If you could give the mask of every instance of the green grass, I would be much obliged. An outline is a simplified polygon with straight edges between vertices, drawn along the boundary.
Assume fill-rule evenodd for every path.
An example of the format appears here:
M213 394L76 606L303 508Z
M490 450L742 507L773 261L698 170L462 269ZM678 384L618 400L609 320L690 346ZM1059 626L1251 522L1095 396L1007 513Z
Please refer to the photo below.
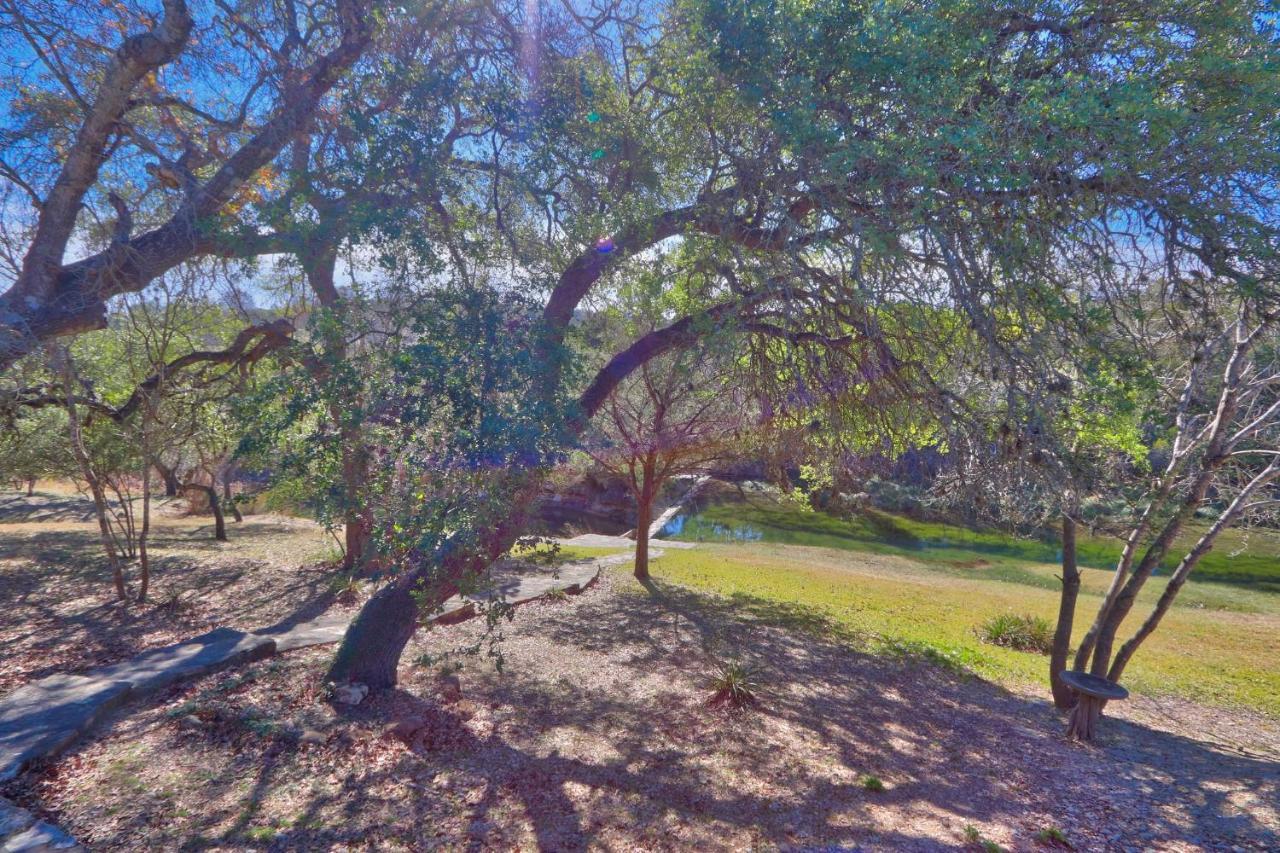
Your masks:
M677 538L692 541L758 541L906 556L939 569L965 572L977 566L1004 580L1055 589L1058 581L1025 569L1025 564L1059 562L1061 553L1057 543L1014 537L1001 531L979 531L945 523L921 521L871 509L850 520L802 509L789 503L756 498L749 501L714 504L688 519ZM1243 586L1253 590L1280 594L1280 532L1261 530L1224 532L1217 547L1202 560L1192 576L1192 582ZM1085 534L1077 542L1078 561L1083 568L1111 570L1123 547L1118 539ZM1179 544L1187 548L1199 535L1203 525L1194 525L1186 531Z
M1043 655L983 643L976 630L985 621L1011 612L1054 621L1058 603L1057 565L972 548L991 543L992 534L978 533L952 546L935 545L924 551L869 537L871 525L918 523L880 517L853 524L784 506L733 506L708 510L700 518L752 524L765 533L763 541L715 544L689 551L668 550L655 567L656 578L727 597L746 612L770 613L793 629L813 631L875 652L918 656L952 668L962 668L999 682L1043 686L1047 664ZM1175 694L1211 703L1249 707L1280 717L1280 661L1274 654L1275 637L1280 635L1280 596L1240 586L1205 583L1185 588L1177 604L1131 662L1124 680L1134 690L1149 694ZM1075 632L1077 641L1096 610L1111 574L1105 570L1084 571ZM1144 591L1131 621L1146 613L1164 585L1154 579ZM686 538L696 538L697 525L685 529Z

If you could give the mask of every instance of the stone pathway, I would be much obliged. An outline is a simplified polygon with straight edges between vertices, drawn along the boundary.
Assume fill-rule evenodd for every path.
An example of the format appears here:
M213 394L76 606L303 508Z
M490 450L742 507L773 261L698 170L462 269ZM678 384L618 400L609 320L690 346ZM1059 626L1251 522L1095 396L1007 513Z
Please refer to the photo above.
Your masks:
M155 693L176 682L295 649L339 641L353 618L351 614L329 614L301 624L274 626L251 633L223 627L178 644L145 652L131 659L81 674L56 674L20 687L0 700L0 783L15 777L35 761L57 756L120 706ZM518 605L560 590L576 595L595 581L602 567L631 560L628 553L563 566L552 572L534 572L513 564L496 568L490 586L470 596L450 598L430 621L455 622L474 616L476 600L502 599ZM43 850L81 849L68 835L0 797L0 853ZM632 547L635 543L624 539L619 547Z
M570 538L555 540L562 544L584 547L611 547L633 549L635 545L635 541L624 536L613 536L602 534L589 533ZM660 549L670 548L675 549L691 549L697 547L698 543L674 540L650 538L650 557L654 558L660 553ZM617 555L626 559L618 559L617 562L624 562L631 559L630 555ZM613 560L617 558L610 557L605 559Z

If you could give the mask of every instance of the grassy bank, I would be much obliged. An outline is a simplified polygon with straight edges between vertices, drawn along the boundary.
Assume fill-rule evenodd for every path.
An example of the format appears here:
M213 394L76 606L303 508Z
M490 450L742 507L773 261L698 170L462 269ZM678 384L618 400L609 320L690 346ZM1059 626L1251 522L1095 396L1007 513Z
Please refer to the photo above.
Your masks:
M966 575L939 571L926 564L896 555L855 555L843 550L763 543L710 545L691 551L668 551L655 567L655 577L694 589L729 596L742 607L766 611L795 627L840 636L856 645L882 652L915 654L1004 683L1041 684L1046 677L1047 657L982 643L974 631L985 619L1004 613L1027 613L1051 619L1056 615L1057 595L1052 589L1054 567L1046 564L1025 565L1022 572L1045 581L1042 587L1013 582L975 567ZM1260 597L1247 612L1190 604L1175 608L1130 664L1124 681L1145 694L1174 694L1212 703L1249 707L1280 718L1280 662L1274 654L1275 638L1280 635L1280 604L1270 595ZM1079 605L1079 622L1086 622L1099 604L1106 580L1101 572L1087 572ZM1141 597L1147 606L1158 592L1152 589Z
M742 606L766 610L797 627L837 634L858 645L882 651L914 653L1005 683L1040 684L1046 676L1047 659L1041 655L993 646L980 640L974 630L986 619L1005 613L1031 614L1054 620L1058 604L1057 554L1044 544L874 513L852 523L778 504L719 504L686 523L680 538L705 540L746 535L751 541L729 542L665 554L655 572L658 577L695 589L733 597ZM1280 577L1280 560L1257 555L1251 566L1263 575L1261 583L1225 582L1213 574L1184 589L1178 603L1131 663L1124 680L1133 688L1147 694L1174 694L1212 703L1247 707L1280 717L1280 663L1273 651L1280 632L1280 596L1268 591ZM1109 570L1085 566L1076 627L1077 640L1094 614L1110 577ZM1156 578L1143 593L1132 621L1146 612L1164 585ZM1089 542L1090 565L1106 565L1102 542ZM1230 558L1223 556L1217 566L1230 566Z
M686 520L677 538L693 541L754 541L823 547L879 554L895 554L942 568L950 566L966 569L979 564L1010 579L1043 586L1044 581L1021 570L1026 563L1058 562L1061 553L1056 543L1014 537L1000 531L977 531L955 525L927 522L873 510L847 520L758 497L741 502L717 503ZM1192 583L1234 584L1263 592L1280 593L1280 532L1229 530L1220 537L1218 545L1201 562L1192 577ZM1083 534L1078 541L1078 561L1085 567L1109 570L1115 563L1123 544L1115 538ZM1195 525L1188 529L1178 544L1187 548L1199 536L1203 526Z

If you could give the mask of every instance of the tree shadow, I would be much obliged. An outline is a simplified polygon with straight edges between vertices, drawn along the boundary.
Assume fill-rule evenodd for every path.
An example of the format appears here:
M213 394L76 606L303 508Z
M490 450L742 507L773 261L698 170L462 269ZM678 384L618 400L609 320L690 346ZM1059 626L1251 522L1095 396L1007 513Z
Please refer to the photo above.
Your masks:
M329 720L322 744L301 741L296 731L316 709L298 701L299 683L320 678L321 664L300 666L279 658L281 685L296 696L279 709L281 727L257 734L251 706L193 731L161 719L158 732L167 749L218 760L241 773L219 771L200 783L200 796L212 805L179 829L152 825L145 837L188 849L323 849L345 845L400 848L572 850L625 845L642 849L723 849L745 845L794 849L934 849L963 846L965 824L1006 828L1026 848L1040 828L1065 827L1077 849L1229 845L1266 848L1275 844L1280 765L1109 716L1100 747L1081 747L1062 740L1063 722L1049 704L907 658L888 658L859 651L864 640L795 605L703 595L655 580L632 592L609 591L520 610L509 631L517 636L505 674L468 672L461 696L451 695L428 673L406 668L404 689L383 692ZM760 705L738 713L710 708L704 676L725 656L749 660L764 669ZM426 633L423 645L451 645L482 630L475 622ZM121 719L112 738L124 742L158 729L155 710L149 721ZM235 690L206 680L166 698L202 693L223 702ZM861 783L864 773L883 779L887 790L872 793ZM328 777L334 783L307 791L308 780Z

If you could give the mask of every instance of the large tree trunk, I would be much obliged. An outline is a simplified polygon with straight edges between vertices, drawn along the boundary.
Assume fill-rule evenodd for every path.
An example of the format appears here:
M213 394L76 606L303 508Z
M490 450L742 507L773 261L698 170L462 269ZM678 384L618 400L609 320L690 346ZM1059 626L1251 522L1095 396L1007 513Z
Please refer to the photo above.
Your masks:
M327 675L327 680L334 683L361 682L376 690L394 686L397 681L397 670L401 656L423 613L428 614L457 592L464 581L477 576L512 548L523 531L527 520L526 510L533 502L539 481L536 477L520 491L506 520L490 527L478 551L447 554L436 564L427 564L404 573L375 593L366 603L346 633Z
M177 466L172 467L168 467L158 460L153 461L154 467L161 476L164 486L164 493L166 497L176 497L181 489L181 482L176 471Z
M1081 581L1077 563L1076 542L1076 524L1070 514L1064 513L1062 520L1062 586L1057 624L1050 656L1050 684L1055 705L1060 709L1070 709L1077 703L1074 691L1059 680L1059 674L1066 669L1070 648L1074 616Z
M1077 703L1072 711L1067 732L1067 738L1088 742L1093 740L1098 722L1101 716L1106 701L1097 697L1081 694Z
M368 600L348 629L331 665L326 679L334 683L359 682L368 685L371 690L387 689L396 686L398 665L404 648L415 631L419 618L419 604L412 593L414 575L386 585Z

